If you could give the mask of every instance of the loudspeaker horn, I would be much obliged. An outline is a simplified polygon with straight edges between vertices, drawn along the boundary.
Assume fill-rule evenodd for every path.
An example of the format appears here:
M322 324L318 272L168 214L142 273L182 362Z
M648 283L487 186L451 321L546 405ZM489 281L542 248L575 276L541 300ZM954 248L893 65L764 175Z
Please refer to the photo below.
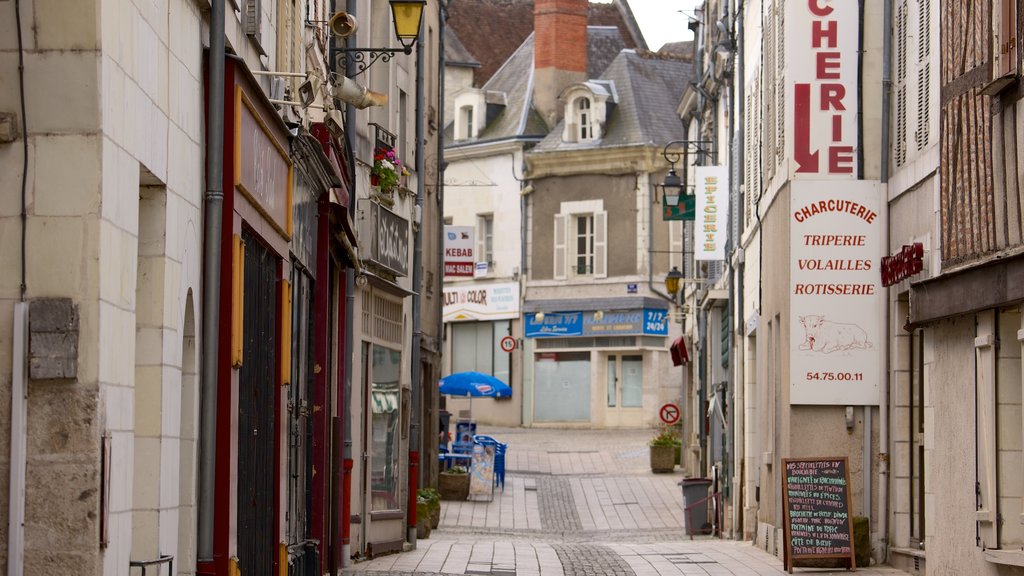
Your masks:
M342 38L348 37L354 34L358 27L358 23L354 17L347 13L342 11L333 15L329 21L329 29L332 35Z

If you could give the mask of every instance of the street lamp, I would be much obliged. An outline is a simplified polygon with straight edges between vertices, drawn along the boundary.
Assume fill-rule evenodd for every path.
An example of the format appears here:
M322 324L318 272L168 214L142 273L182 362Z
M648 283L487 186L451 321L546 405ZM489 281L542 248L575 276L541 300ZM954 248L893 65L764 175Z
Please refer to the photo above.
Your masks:
M697 154L711 156L713 162L716 155L713 149L709 150L704 148L713 146L712 141L698 140L676 140L668 143L664 146L662 154L666 161L670 163L670 169L663 182L659 185L662 189L663 201L666 206L675 207L679 205L680 200L683 195L690 195L689 187L678 174L675 169L675 164L692 150ZM687 164L684 163L684 171Z
M666 291L671 295L673 303L674 301L675 303L680 286L680 283L683 277L682 273L678 269L678 267L673 266L666 276L665 283Z
M331 58L338 52L349 54L352 61L356 66L356 71L348 77L355 77L368 69L379 60L387 62L397 53L411 54L414 46L419 36L422 20L422 14L427 0L389 0L393 18L395 33L402 47L398 48L331 48Z

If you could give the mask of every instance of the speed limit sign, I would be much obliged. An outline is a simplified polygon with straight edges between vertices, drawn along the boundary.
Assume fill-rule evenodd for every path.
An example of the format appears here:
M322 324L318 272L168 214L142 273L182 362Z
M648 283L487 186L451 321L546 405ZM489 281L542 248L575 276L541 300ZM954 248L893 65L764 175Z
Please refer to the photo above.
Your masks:
M505 352L509 353L513 351L516 347L516 339L510 336L506 336L501 339L500 344L501 349Z
M678 406L673 403L667 403L660 408L660 418L665 424L672 425L678 422L680 418L680 411Z

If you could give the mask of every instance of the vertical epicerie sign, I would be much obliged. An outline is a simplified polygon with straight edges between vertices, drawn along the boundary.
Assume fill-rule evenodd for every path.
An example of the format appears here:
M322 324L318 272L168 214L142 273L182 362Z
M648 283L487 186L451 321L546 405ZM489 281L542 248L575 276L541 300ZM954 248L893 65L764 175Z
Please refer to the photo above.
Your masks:
M881 213L883 203L879 183L872 181L810 181L796 180L791 182L791 263L790 404L855 405L877 405L880 378L884 377L885 323L885 294L877 267L884 252L884 217Z
M858 62L860 48L858 34L858 2L851 0L790 0L786 5L786 26L787 126L792 127L790 142L792 142L791 168L794 178L856 177L857 162Z
M724 260L728 225L728 169L724 166L696 166L695 171L696 184L695 188L696 202L696 212L694 230L694 260Z

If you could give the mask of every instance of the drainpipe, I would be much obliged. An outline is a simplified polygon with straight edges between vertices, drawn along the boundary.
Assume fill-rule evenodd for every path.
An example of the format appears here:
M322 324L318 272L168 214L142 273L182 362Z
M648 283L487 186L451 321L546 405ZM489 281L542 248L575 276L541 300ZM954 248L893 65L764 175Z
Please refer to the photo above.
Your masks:
M352 446L352 411L350 410L353 372L353 331L355 300L355 270L351 266L345 270L345 316L346 320L344 328L344 383L343 402L339 410L343 417L343 484L341 521L342 531L342 556L341 561L342 569L351 566L351 496L353 463Z
M439 133L436 143L437 149L436 155L437 159L436 173L437 209L437 262L444 262L444 175L446 164L444 153L444 141L443 134ZM441 72L438 76L437 112L438 116L437 128L439 132L443 130L446 121L444 112L445 98L445 76L444 71L446 66L445 51L446 25L448 15L446 1L438 1L439 23L439 64ZM439 304L436 308L436 325L437 349L442 358L445 338L445 331L443 319L443 307ZM443 266L442 272L435 280L437 287L436 293L442 296L443 303ZM439 397L431 386L431 406L439 406L439 402L434 402L434 398ZM435 453L433 448L431 454Z
M355 273L350 267L346 272L346 358L344 408L347 412L343 422L344 447L343 462L345 474L343 482L343 528L342 561L343 567L349 567L352 563L351 537L352 487L354 464L352 419L358 412L352 410L353 352L355 281ZM355 187L356 123L356 108L348 103L345 107L345 129L346 147L351 155L348 170L349 182L353 182L353 189L350 195L350 205L356 201ZM359 528L359 548L365 550L367 521L365 511L365 494L361 494L358 499L362 505ZM345 0L345 11L356 20L358 10L358 0ZM351 70L354 65L353 53L344 53L346 70ZM366 458L361 458L361 473L365 479ZM337 12L337 5L341 0L332 0L332 14ZM354 36L345 41L348 46L354 42ZM332 56L331 66L336 62ZM331 34L331 43L336 42Z
M21 576L24 572L25 524L25 482L27 463L27 372L26 367L27 357L29 304L25 300L27 289L26 277L27 273L26 241L27 237L27 188L29 152L24 73L24 46L21 23L21 0L16 0L14 4L18 46L18 69L21 119L22 123L22 161L20 219L21 224L20 239L21 263L20 301L15 303L13 312L10 457L8 535L8 576Z
M444 138L441 132L444 128L444 70L447 65L447 61L444 57L444 36L447 23L447 1L438 1L437 6L437 53L440 60L440 72L437 76L437 166L436 174L437 180L437 262L444 262L444 167L448 164L444 159ZM442 305L437 305L437 354L443 359L444 353L444 313ZM441 272L434 281L437 285L437 293L444 302L444 277L442 264ZM440 417L440 402L436 401L439 396L434 387L430 386L430 400L431 406L438 406L437 417ZM436 450L437 443L435 441L431 454ZM443 369L440 365L437 370ZM438 425L439 421L432 424Z
M221 272L221 250L223 215L223 149L225 73L224 2L214 1L211 6L209 39L207 153L205 208L202 343L201 428L198 498L199 510L198 518L197 561L208 562L214 559L214 498L215 482L218 380L218 360Z
M416 533L416 491L421 482L419 464L420 450L421 406L421 394L423 385L421 381L421 354L422 332L421 304L422 280L421 266L422 260L422 209L424 189L424 176L423 117L425 113L423 79L423 46L422 37L417 40L415 84L416 112L414 129L416 140L416 194L414 212L415 229L413 254L412 307L411 394L411 412L409 442L409 487L408 540L415 549L417 540Z
M872 406L864 405L863 410L864 429L862 434L863 440L862 453L863 477L862 488L863 492L862 503L862 515L870 519L872 506L871 495L872 461L871 447L872 429ZM859 144L857 148L858 160L858 179L864 179L864 168L863 164L864 154L863 138L864 134L863 101L863 50L858 50L858 79L857 83L858 101L857 111L858 115L857 127ZM865 7L864 0L858 0L858 30L859 46L863 46L865 18Z
M744 13L743 0L739 0L734 12L735 26L733 37L734 56L736 64L735 71L734 89L736 96L736 114L738 124L736 150L737 163L741 167L738 171L737 196L738 223L736 229L739 234L743 232L743 218L745 173L742 167L745 166L745 72L743 46L744 22ZM745 349L744 338L739 338L740 345L736 346L736 362L741 378L734 388L734 448L738 437L743 450L737 450L734 464L738 479L734 509L738 511L735 525L741 537L745 531L744 525L747 495L744 476L746 471L744 465L748 449L745 440L746 428L745 424L746 406L745 388L746 383ZM745 255L743 246L739 246L737 285L737 313L734 318L734 335L744 335L744 295Z
M879 493L878 510L876 520L878 528L880 551L879 559L884 562L888 557L888 488L889 478L888 474L889 452L888 448L889 422L889 384L888 375L892 372L887 368L886 377L882 379L880 387L879 443L880 449L878 474L879 478ZM887 1L883 3L883 45L882 116L880 178L882 185L887 188L889 176L889 167L891 83L892 2ZM886 326L892 326L889 306L886 306ZM883 242L886 247L885 253L889 253L889 234L885 234ZM887 354L887 362L891 361Z

